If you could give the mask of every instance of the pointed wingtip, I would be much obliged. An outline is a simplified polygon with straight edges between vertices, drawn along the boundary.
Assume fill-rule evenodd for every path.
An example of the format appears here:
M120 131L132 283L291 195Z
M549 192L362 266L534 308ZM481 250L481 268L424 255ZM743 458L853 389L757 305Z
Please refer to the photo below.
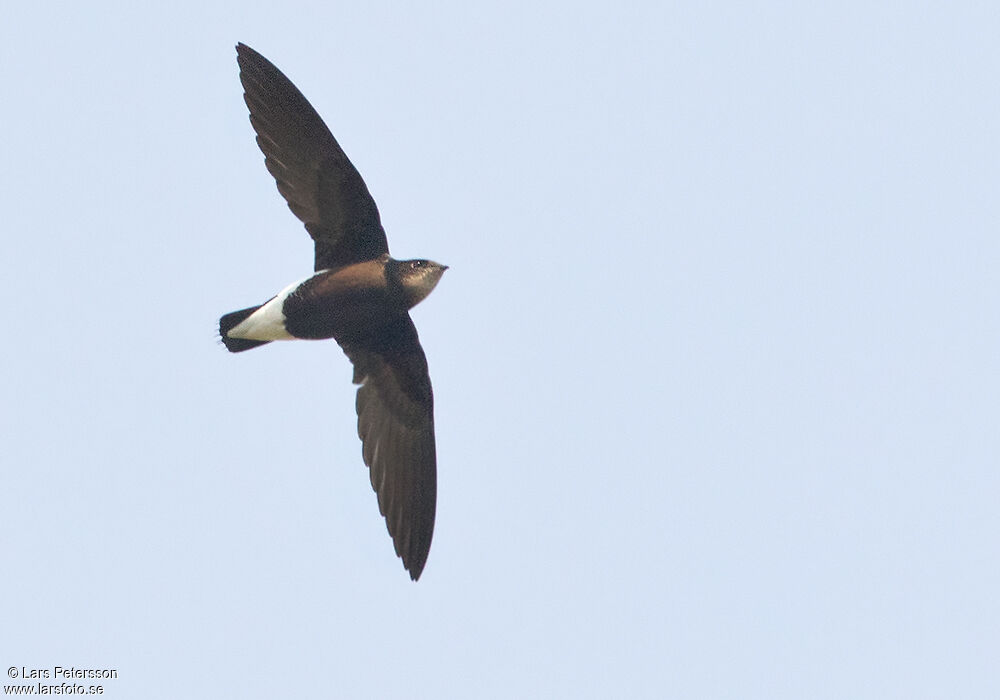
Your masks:
M422 562L420 565L415 565L411 567L406 565L404 561L404 567L406 567L412 581L417 582L421 576L424 566Z
M255 50L242 42L237 42L236 47L238 62L242 65L245 61L260 57L260 54Z
M398 555L400 557L405 568L409 574L411 579L415 582L420 578L427 562L429 553L429 544L425 549L414 551L411 549Z

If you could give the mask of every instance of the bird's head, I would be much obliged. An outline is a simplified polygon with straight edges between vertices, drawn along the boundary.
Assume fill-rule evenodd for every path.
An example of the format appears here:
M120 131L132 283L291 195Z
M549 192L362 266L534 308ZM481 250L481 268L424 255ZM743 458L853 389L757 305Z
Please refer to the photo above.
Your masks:
M448 266L427 260L413 260L397 261L393 260L394 273L400 284L407 308L411 308L428 296L435 287Z

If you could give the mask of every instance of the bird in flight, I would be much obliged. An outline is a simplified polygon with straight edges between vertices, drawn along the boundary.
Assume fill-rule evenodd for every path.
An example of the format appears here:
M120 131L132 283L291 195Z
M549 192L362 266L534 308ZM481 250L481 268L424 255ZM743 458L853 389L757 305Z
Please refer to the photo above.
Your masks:
M447 267L429 260L396 260L389 256L387 241L376 204L361 177L314 108L284 74L260 54L240 42L236 50L245 100L265 163L293 214L301 220L314 243L314 274L288 286L265 303L222 315L219 330L222 341L229 352L242 352L277 340L334 338L353 365L353 382L358 385L356 406L363 458L396 552L415 582L425 567L433 533L436 504L436 455L433 416L433 397L426 359L408 311L433 291Z

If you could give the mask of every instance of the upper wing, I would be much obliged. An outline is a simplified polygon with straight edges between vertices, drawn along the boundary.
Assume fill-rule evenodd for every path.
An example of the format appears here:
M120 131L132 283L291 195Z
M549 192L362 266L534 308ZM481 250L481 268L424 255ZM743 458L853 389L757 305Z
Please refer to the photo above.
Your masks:
M425 356L410 316L404 315L389 327L381 329L377 339L358 343L342 342L342 346L354 365L354 382L361 385L357 394L358 431L363 443L363 457L370 470L370 477L397 554L414 581L419 578L429 553L434 525L436 505L436 457L433 418L433 396Z
M250 120L257 134L257 143L264 154L266 167L276 180L278 189L292 211L304 224L315 242L315 269L320 270L378 258L389 250L376 205L363 180L317 113L297 88L268 60L242 43L237 45L238 60L245 101L250 111Z

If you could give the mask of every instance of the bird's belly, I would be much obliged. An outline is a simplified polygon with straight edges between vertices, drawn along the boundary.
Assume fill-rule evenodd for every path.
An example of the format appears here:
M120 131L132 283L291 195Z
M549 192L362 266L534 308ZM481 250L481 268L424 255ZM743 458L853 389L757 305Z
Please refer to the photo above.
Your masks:
M345 294L331 303L319 304L292 298L285 305L284 328L292 337L304 339L322 339L335 338L339 340L366 336L381 326L395 314L377 294Z
M394 303L385 283L384 268L377 260L353 265L335 271L323 270L304 280L291 284L228 332L229 337L266 341L292 339L322 339L335 338L341 341L368 337L406 309L398 301Z

